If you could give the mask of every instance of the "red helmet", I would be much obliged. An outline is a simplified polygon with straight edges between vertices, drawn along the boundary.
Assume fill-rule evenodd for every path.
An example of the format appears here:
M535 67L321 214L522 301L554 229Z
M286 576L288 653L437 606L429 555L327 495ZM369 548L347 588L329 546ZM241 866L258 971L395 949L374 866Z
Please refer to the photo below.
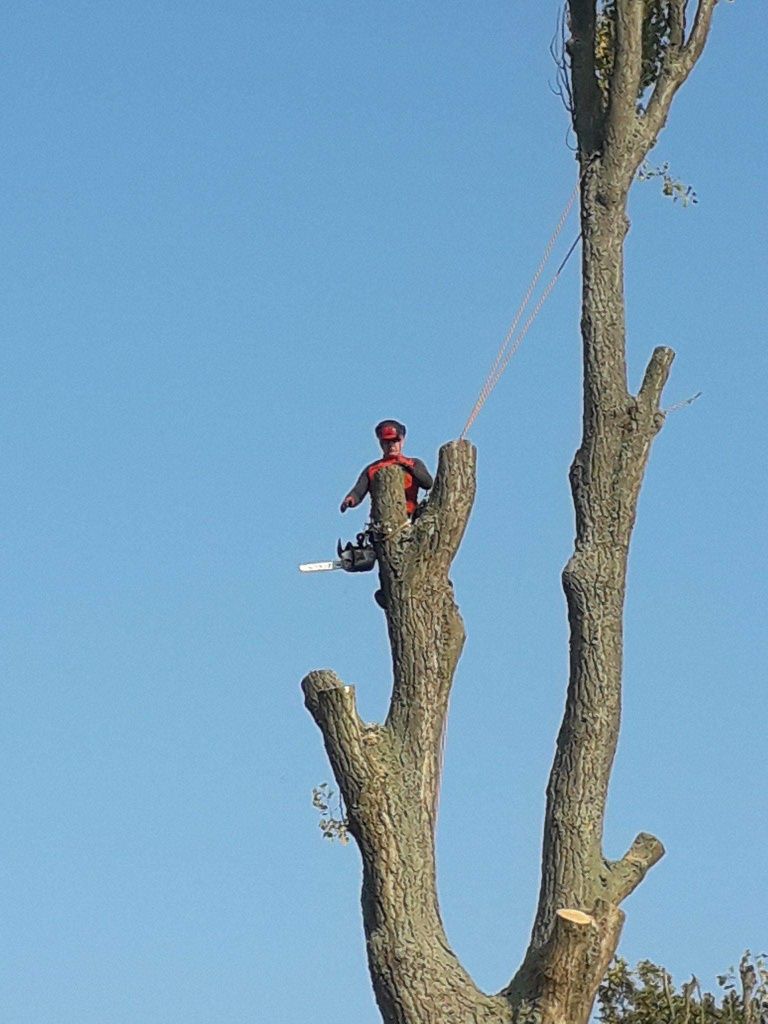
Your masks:
M392 419L387 419L379 423L375 428L375 434L379 440L403 440L406 434L406 427L401 423Z

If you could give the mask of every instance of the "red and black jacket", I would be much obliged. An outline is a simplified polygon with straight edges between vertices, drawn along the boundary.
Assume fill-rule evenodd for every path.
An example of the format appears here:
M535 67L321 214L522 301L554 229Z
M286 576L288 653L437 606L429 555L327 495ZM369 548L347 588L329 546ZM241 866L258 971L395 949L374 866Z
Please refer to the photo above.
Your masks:
M399 465L403 471L403 480L405 492L407 513L411 515L415 512L418 502L418 494L419 488L427 490L433 486L433 479L423 462L418 459L401 455L393 457L386 457L370 464L361 472L356 483L347 496L355 498L355 505L358 505L369 491L374 476L383 468L388 466Z

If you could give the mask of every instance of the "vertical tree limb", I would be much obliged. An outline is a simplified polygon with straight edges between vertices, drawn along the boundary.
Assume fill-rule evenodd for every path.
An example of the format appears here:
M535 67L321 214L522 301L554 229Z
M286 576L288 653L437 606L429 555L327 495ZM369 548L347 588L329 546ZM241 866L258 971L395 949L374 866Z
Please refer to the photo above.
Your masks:
M616 0L616 48L601 150L591 154L580 146L582 254L583 431L570 474L575 513L575 547L562 575L570 628L570 667L566 704L547 791L540 895L526 961L505 990L516 1006L534 1005L543 1022L586 1023L597 986L617 944L623 918L618 907L664 853L657 838L642 832L622 859L609 862L603 851L604 820L609 781L620 727L624 604L628 554L639 494L653 439L664 421L659 402L675 355L670 348L655 349L637 395L630 393L626 377L626 340L623 268L627 196L636 167L652 137L642 131L636 103L642 69L643 4L637 0ZM564 929L560 914L567 907L590 916L593 939L579 947L574 930ZM672 18L672 35L680 30L682 14Z
M393 686L389 711L384 726L362 724L354 708L354 692L328 670L310 673L303 681L305 701L323 735L329 758L348 810L350 832L358 843L363 861L362 907L370 971L379 1007L387 1024L464 1024L468 1021L508 1024L511 1012L505 998L481 993L452 952L444 932L437 899L434 843L436 806L441 774L441 746L454 672L464 641L464 631L447 574L464 532L475 494L475 448L467 441L457 441L442 447L434 487L425 511L414 524L406 516L401 469L382 469L372 484L372 522L393 661Z

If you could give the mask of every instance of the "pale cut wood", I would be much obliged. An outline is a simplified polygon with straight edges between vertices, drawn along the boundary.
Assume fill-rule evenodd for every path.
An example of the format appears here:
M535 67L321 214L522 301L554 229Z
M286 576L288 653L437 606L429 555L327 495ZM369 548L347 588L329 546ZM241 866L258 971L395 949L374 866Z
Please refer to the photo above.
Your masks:
M593 916L576 909L568 908L560 908L555 913L561 918L574 924L583 926L595 924L595 920Z

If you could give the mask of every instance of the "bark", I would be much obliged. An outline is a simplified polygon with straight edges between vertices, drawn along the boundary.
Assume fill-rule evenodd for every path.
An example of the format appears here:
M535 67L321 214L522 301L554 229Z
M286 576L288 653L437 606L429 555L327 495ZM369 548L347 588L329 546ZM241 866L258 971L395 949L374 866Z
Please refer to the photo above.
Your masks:
M375 475L372 488L372 520L375 525L380 585L387 602L386 616L393 662L393 688L387 720L382 726L362 723L355 708L354 691L329 671L312 672L302 681L306 704L322 732L326 749L347 808L349 828L361 851L363 863L362 907L369 966L378 1005L386 1024L465 1024L472 1021L494 1024L510 1019L506 999L480 993L449 947L440 915L435 878L435 829L442 760L442 744L452 680L466 635L448 574L471 511L475 489L475 449L468 441L457 441L442 447L435 482L425 513L413 524L406 517L401 470L392 468Z
M628 551L641 483L652 441L664 421L658 405L673 357L671 349L659 348L653 353L640 392L633 396L627 388L624 344L623 247L626 223L622 193L609 178L602 160L589 159L582 177L583 284L582 329L584 360L583 437L570 472L576 524L575 548L562 574L570 628L570 670L566 705L547 792L540 895L527 959L507 990L514 999L534 1004L544 1022L566 1020L571 1024L587 1021L598 986L615 951L624 919L618 905L663 853L660 841L641 833L630 850L618 863L606 859L602 847L607 790L620 727L624 599ZM565 928L556 916L562 908L576 908L590 917L590 924ZM563 955L565 934L572 952Z
M531 939L524 963L506 990L514 1004L532 1007L542 1023L586 1024L600 982L617 946L624 917L619 905L664 853L660 840L641 832L621 860L608 860L603 850L604 819L609 780L620 729L624 606L628 554L640 489L653 439L663 424L660 399L675 354L666 346L654 350L638 393L632 394L627 383L624 284L624 240L629 224L626 213L627 196L639 164L654 144L674 94L702 52L715 0L700 0L690 38L684 40L684 3L674 6L669 49L646 112L639 103L642 57L643 0L617 0L614 63L607 104L585 78L584 59L574 60L581 47L591 49L583 38L584 26L594 25L595 0L571 0L573 111L581 176L583 397L582 439L570 471L576 530L574 550L562 574L570 629L570 669L566 704L547 790L540 893Z
M684 0L670 0L672 14L666 59L645 110L639 105L644 0L617 0L613 71L606 103L596 80L594 63L596 0L569 0L571 94L581 176L583 401L582 438L570 471L576 530L574 549L562 576L570 630L570 664L566 703L547 791L539 898L529 947L519 971L497 996L481 993L451 950L441 921L435 881L435 831L445 725L453 676L465 639L448 572L470 515L475 489L475 449L465 440L442 447L436 479L425 513L413 524L406 517L400 469L383 470L372 482L372 508L379 572L392 655L393 689L385 724L364 724L356 711L354 691L329 670L311 672L302 682L306 704L319 727L363 862L362 908L369 966L377 1001L386 1024L587 1024L598 986L618 945L624 917L620 904L664 853L660 840L642 831L622 858L609 860L602 847L609 779L620 728L624 605L628 554L641 485L653 440L665 420L659 404L675 353L664 346L653 351L640 389L633 395L627 383L623 269L627 195L638 167L664 125L672 98L702 52L716 0L698 0L693 26L686 40Z

